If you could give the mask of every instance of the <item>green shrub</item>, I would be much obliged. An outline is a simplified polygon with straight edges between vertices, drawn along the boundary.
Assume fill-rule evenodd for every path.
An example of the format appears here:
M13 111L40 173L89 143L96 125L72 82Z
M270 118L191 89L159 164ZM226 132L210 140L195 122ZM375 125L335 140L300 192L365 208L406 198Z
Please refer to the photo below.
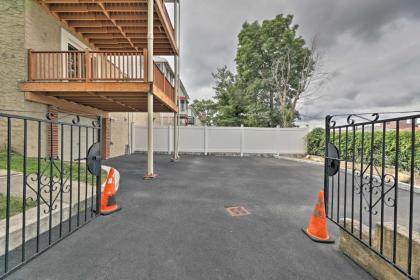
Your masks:
M325 130L322 128L315 128L307 134L305 138L306 150L307 154L320 156L324 156L325 148Z
M369 163L372 151L374 164L377 166L382 166L382 143L385 139L385 166L395 166L396 162L396 131L386 131L384 140L382 131L373 133L373 146L372 143L372 135L370 128L366 128L362 142L362 132L359 130L353 133L350 128L346 137L346 130L342 128L341 135L337 129L331 133L330 138L331 142L338 148L342 159L352 161L354 153L355 162L360 163L362 158L363 151L363 161ZM307 153L313 155L324 156L325 148L325 130L321 128L316 128L306 135L306 147ZM400 131L399 142L400 151L398 159L400 169L405 170L410 170L411 166L411 131ZM415 169L420 170L420 132L416 132L415 139Z

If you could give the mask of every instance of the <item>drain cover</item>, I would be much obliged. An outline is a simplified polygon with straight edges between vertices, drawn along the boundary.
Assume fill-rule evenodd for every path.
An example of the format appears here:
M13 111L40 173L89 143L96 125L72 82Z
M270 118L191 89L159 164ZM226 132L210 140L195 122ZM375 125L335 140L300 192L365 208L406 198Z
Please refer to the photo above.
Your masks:
M232 207L225 207L226 211L232 216L234 217L241 216L249 215L250 213L249 211L242 206L236 206Z

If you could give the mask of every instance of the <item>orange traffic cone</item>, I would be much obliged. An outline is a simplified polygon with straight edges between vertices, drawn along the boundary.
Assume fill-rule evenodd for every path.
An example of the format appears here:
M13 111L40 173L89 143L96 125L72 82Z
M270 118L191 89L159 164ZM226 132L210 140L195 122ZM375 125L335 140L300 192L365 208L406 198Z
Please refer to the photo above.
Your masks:
M324 196L324 192L320 191L318 195L318 201L316 205L314 211L312 215L307 229L302 229L305 234L311 239L316 242L325 243L334 243L334 240L331 240L328 233L327 220L325 210Z
M104 215L108 215L120 210L122 209L118 207L118 206L116 202L116 196L117 192L116 183L116 174L115 176L116 171L114 168L110 168L105 185L101 198L101 214Z

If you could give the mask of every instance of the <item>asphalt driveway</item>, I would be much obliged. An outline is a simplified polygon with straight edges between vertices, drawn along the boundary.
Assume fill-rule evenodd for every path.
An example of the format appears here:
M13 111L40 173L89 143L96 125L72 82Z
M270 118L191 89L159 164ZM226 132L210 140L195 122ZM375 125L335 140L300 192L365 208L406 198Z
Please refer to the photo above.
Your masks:
M9 279L143 279L153 280L248 279L371 279L365 272L338 251L337 246L313 243L300 231L307 223L317 196L317 192L322 188L322 166L269 158L257 158L185 156L179 162L171 163L167 155L156 156L156 170L160 176L154 181L143 181L142 177L145 173L146 155L137 154L108 160L107 164L116 167L121 173L121 183L118 201L123 210L112 215L96 219L10 276ZM225 206L245 206L251 215L233 218L226 213ZM338 238L336 226L330 225L333 237Z

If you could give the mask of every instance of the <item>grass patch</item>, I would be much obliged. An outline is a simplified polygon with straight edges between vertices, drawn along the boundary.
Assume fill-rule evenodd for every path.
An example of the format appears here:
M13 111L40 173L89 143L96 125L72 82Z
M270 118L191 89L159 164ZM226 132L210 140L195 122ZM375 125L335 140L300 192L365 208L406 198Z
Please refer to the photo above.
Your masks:
M15 215L21 213L23 208L23 200L19 198L14 197L10 197L10 217ZM0 193L0 220L5 219L6 217L6 195ZM34 201L29 200L26 204L26 209L36 207L37 203Z
M78 178L78 174L79 166L78 162L73 162L63 161L63 175L66 179L70 174L70 170L72 166L72 180L77 182ZM23 162L24 160L23 155L13 152L11 154L10 170L18 172L23 172ZM88 182L96 182L95 176L91 175L87 169L86 164L80 162L80 181L84 182L87 177ZM27 157L27 174L36 174L38 171L38 158L31 158ZM43 175L49 178L50 174L50 161L42 159L40 161L40 170ZM54 160L53 162L54 164L52 174L55 177L60 177L61 171L61 160ZM7 153L4 151L0 151L0 169L7 169ZM107 173L104 171L102 171L102 183L106 180Z

